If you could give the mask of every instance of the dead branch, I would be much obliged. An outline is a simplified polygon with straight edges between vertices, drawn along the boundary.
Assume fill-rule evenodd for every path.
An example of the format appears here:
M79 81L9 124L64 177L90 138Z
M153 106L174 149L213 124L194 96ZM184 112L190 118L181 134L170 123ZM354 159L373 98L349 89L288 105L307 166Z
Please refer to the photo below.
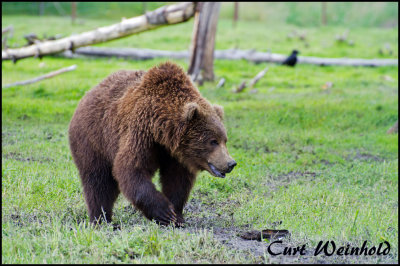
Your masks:
M72 71L76 69L77 65L73 65L71 66L57 70L41 76L29 80L21 81L9 84L2 86L2 89L15 86L31 84L37 82L41 80L50 78L60 74L66 72Z
M14 30L13 26L11 25L9 26L8 26L3 29L2 30L2 35L9 32L12 34Z
M7 28L2 29L2 35L4 35L4 37L2 39L2 49L6 49L7 47L7 37L11 38L13 36L14 30L13 26L11 25L9 26L5 27Z
M126 58L138 60L144 60L162 57L174 59L178 59L189 58L189 51L167 51L147 49L125 48L84 47L75 50L75 53L79 55L112 57L113 56L122 58ZM368 59L346 58L322 58L314 57L298 56L298 63L321 65L321 66L328 65L360 66L369 66L373 67L394 65L398 65L398 59ZM281 63L286 59L287 55L278 54L266 52L258 52L254 50L243 50L229 49L227 50L216 50L214 55L216 59L235 60L240 60L242 59L257 63L266 62ZM65 53L64 56L69 57L75 57Z
M130 35L159 27L163 25L174 24L186 21L187 20L194 15L195 4L192 2L183 2L174 5L164 6L153 11L137 17L123 20L119 23L112 25L95 29L95 30L63 38L58 40L41 42L27 47L12 49L2 50L2 60L15 60L35 56L42 57L40 56L61 52L67 50L73 50L79 47L100 43L124 37Z
M398 119L395 124L387 131L387 134L397 133L398 131Z
M246 81L243 81L237 89L232 92L237 93L238 93L244 90L247 86Z
M256 83L267 73L268 69L268 67L266 68L257 74L250 82L250 83L249 87L252 88L253 88Z
M217 89L223 87L225 83L225 78L221 78L216 87Z
M258 81L267 73L268 69L268 67L266 67L266 68L257 74L249 83L249 87L252 88L253 88ZM240 86L233 92L238 93L242 91L247 87L247 84L244 80L244 82L242 82Z

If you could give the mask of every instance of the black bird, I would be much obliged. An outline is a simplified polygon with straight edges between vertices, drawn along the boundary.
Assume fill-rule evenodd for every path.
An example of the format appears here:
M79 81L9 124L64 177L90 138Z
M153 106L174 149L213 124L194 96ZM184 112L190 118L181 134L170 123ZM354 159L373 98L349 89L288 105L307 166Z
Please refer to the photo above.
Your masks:
M300 53L296 50L293 50L290 56L285 59L282 63L282 65L286 65L294 67L296 65L297 61L297 54Z

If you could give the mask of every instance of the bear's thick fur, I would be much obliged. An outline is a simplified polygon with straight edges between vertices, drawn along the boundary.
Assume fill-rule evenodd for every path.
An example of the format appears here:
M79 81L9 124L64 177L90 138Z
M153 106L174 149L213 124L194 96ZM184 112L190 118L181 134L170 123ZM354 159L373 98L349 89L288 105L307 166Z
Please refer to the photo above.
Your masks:
M164 225L171 224L180 225L184 223L182 212L198 171L206 170L215 176L223 177L237 164L229 155L226 148L227 135L222 122L224 110L220 106L212 105L201 96L188 77L180 67L169 61L147 71L119 71L109 76L85 95L80 102L74 114L69 127L69 142L74 161L79 171L91 222L100 222L102 217L107 221L111 221L113 204L120 192L149 219ZM158 168L163 192L157 191L151 179Z

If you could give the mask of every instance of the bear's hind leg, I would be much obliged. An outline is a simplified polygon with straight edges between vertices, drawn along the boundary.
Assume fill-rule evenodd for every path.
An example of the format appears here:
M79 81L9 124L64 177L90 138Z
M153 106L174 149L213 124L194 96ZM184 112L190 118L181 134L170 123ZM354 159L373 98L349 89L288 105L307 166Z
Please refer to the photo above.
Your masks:
M95 223L101 223L102 219L105 219L106 222L111 222L112 218L112 211L114 203L117 198L119 194L119 190L117 182L113 178L111 174L111 168L101 166L98 163L96 168L92 169L85 173L85 182L82 182L86 201L89 213L90 222Z
M79 145L72 145L70 146L78 149L72 149L73 157L79 171L83 188L85 199L88 209L90 220L90 222L95 223L95 222L100 223L104 219L108 222L110 222L112 218L112 209L115 201L119 194L119 190L118 185L112 175L111 165L100 155L95 152L87 145L83 145L84 142Z

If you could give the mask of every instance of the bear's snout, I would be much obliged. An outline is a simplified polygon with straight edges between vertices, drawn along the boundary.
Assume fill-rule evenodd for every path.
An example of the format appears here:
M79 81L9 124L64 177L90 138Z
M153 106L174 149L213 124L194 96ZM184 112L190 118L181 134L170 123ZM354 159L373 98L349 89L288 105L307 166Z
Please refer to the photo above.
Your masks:
M237 164L236 161L232 160L233 161L228 162L228 169L226 173L230 173Z

